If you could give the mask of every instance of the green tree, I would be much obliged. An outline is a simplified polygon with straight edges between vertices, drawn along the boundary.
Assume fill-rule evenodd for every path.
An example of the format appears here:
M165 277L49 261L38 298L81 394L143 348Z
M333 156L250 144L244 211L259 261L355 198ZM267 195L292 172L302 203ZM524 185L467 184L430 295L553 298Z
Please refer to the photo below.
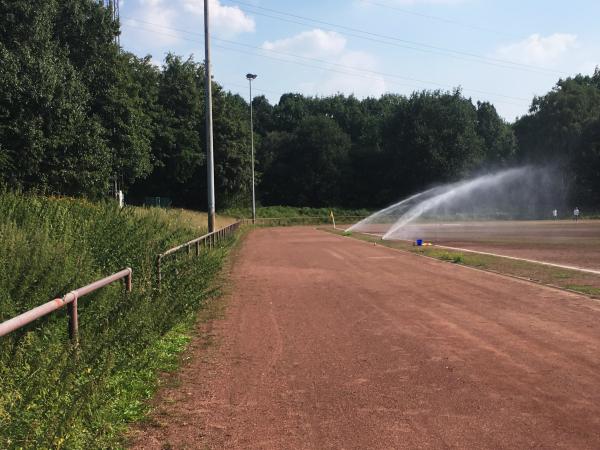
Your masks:
M477 133L483 141L483 148L485 155L485 161L487 165L494 166L505 166L513 162L516 152L516 140L511 126L504 121L498 114L494 106L488 102L477 102Z
M204 96L203 92L204 72L203 67L190 58L186 60L172 54L168 54L157 80L156 93L156 112L152 145L152 160L155 167L150 177L137 183L132 191L135 197L154 196L171 197L176 204L202 207L203 192L207 191L197 176L204 165L205 156L204 151Z
M266 190L270 195L268 201L272 204L286 204L294 206L325 206L339 204L342 198L343 185L347 174L348 156L350 148L350 139L333 119L325 116L313 116L302 121L294 134L279 135L278 143L285 146L277 151L269 178L265 180L269 185Z
M575 178L574 186L573 199L577 204L582 204L597 208L600 203L600 115L597 120L590 122L582 134L579 146L575 149L571 165L572 173Z
M10 185L54 193L100 195L105 189L110 167L109 151L102 137L102 127L98 121L88 115L90 95L80 75L69 59L69 51L54 38L55 26L60 9L57 0L0 2L0 6L0 49L0 137L2 173L3 180Z
M600 89L597 84L600 75L597 70L593 77L579 75L575 77L559 81L554 89L543 96L534 98L529 113L518 120L515 124L515 131L519 146L519 156L526 161L544 163L556 163L560 161L563 166L567 167L574 151L581 143L581 138L585 128L600 115Z
M112 176L117 178L121 187L126 188L137 179L147 176L151 169L151 143L153 131L152 118L149 113L153 110L147 91L153 92L152 76L148 72L152 70L149 58L139 59L128 53L121 53L114 39L119 33L119 24L112 19L111 11L98 2L90 0L71 0L60 3L60 8L55 25L55 31L59 44L68 49L69 59L80 75L90 94L90 108L88 112L91 118L99 118L103 128L103 136L111 152L111 165Z
M219 86L215 84L214 107L214 144L215 166L215 189L219 198L218 202L219 208L225 208L233 206L248 205L251 198L251 152L249 114L249 106L240 96L225 92Z
M477 112L470 100L463 97L460 90L449 93L437 91L415 93L403 104L399 105L394 115L384 125L383 135L384 155L382 162L386 168L386 173L383 179L382 194L388 203L402 196L422 189L434 183L447 182L464 176L481 165L484 155L482 141L477 132Z

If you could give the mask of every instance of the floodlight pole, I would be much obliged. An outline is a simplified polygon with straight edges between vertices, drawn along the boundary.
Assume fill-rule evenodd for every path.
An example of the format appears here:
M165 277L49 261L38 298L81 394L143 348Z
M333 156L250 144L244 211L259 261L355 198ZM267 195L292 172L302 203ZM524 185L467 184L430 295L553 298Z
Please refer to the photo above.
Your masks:
M257 75L248 73L246 76L249 82L249 90L250 112L250 122L251 140L252 172L252 220L254 225L256 222L256 212L255 189L255 171L254 150L253 127L253 122L252 85L252 81L257 78Z
M208 206L208 231L211 232L215 231L215 204L214 181L214 165L213 142L212 109L212 79L211 74L210 51L209 14L209 0L204 0L205 55L206 92L206 136L207 158Z

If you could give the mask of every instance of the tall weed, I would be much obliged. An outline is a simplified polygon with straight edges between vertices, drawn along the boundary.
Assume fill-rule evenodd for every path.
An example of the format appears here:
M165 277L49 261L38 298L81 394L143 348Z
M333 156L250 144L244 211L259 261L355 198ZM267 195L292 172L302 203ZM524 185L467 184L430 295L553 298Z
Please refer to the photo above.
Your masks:
M155 287L154 256L170 247L199 235L198 229L178 220L177 216L158 210L119 209L112 203L92 203L81 200L0 193L0 322L128 266L133 268L134 292L126 293L122 285L116 283L81 299L79 303L80 327L80 349L72 349L68 339L66 311L58 311L0 339L0 448L112 448L118 445L120 436L127 422L140 418L144 412L143 400L152 395L157 371L164 369L173 355L172 347L182 339L180 330L191 323L197 310L212 291L214 278L221 266L226 247L205 252L198 258L173 258L165 262L163 285L159 293Z

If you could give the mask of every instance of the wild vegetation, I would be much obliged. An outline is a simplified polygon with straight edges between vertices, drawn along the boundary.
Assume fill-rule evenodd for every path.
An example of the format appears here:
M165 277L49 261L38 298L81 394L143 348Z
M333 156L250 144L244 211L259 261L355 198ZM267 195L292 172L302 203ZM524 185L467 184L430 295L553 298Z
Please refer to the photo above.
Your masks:
M143 416L146 408L144 402L154 391L158 371L169 369L177 360L177 354L187 342L187 333L199 307L216 289L214 278L221 265L226 248L205 252L198 258L171 259L163 263L163 284L160 292L156 289L155 256L171 246L202 234L184 216L155 209L141 210L132 208L121 210L113 203L93 203L83 200L20 195L4 193L0 197L0 322L128 266L133 268L134 291L128 294L118 282L79 300L80 348L75 352L68 340L66 311L58 311L2 338L0 346L0 448L115 448L126 423Z
M6 185L40 193L74 195L95 198L106 196L114 180L125 190L130 202L142 202L146 196L169 197L175 206L205 209L204 66L192 59L169 54L160 67L153 66L150 56L139 58L113 43L119 29L107 9L95 0L20 0L0 3L0 181ZM600 199L600 71L591 76L577 76L560 80L551 92L532 101L530 112L511 124L501 119L491 103L474 103L460 91L420 91L408 96L392 94L360 100L352 96L310 97L291 93L283 95L274 106L263 96L254 98L257 163L258 199L260 204L320 207L378 208L427 187L495 168L526 163L550 163L561 167L565 186L571 187L572 199L579 206L596 205ZM242 97L227 92L214 82L214 115L217 206L221 208L248 206L251 179L249 143L248 104Z

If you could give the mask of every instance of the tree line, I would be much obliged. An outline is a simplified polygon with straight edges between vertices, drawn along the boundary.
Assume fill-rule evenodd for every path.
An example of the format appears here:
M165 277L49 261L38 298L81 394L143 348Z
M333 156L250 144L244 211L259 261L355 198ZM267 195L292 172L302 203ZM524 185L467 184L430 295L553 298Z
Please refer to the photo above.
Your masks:
M152 64L150 56L140 58L118 47L115 40L120 28L100 0L18 0L0 3L0 182L11 189L96 198L106 197L115 181L133 201L142 202L145 197L170 197L175 205L203 209L206 205L206 179L204 93L205 81L203 65L191 58L168 54L159 68ZM379 207L431 186L485 171L526 163L559 165L570 185L573 198L581 205L597 205L600 200L600 71L591 76L580 75L562 80L546 95L533 99L529 113L510 124L503 120L490 102L474 102L457 89L453 91L420 91L408 96L392 94L361 100L351 96L310 97L289 93L272 106L264 96L254 97L258 202L265 205ZM214 81L214 112L215 177L218 208L247 205L251 187L249 105L242 97L226 91Z

